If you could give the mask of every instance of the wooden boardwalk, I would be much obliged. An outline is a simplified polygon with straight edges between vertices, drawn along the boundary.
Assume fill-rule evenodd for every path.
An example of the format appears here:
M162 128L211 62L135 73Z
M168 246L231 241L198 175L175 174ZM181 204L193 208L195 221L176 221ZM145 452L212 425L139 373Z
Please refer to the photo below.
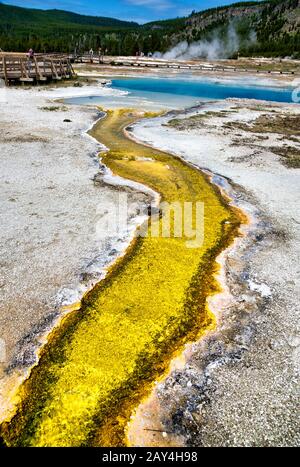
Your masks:
M299 74L295 71L287 71L265 70L262 68L249 68L236 66L222 65L222 63L212 65L201 63L185 61L176 61L152 58L128 57L100 56L96 54L91 57L91 54L86 53L82 55L72 55L72 61L79 63L100 64L108 66L116 66L140 68L150 68L188 70L193 71L222 72L256 73L278 75L290 75Z
M71 62L70 57L66 55L51 54L38 54L30 59L27 54L9 53L0 53L0 79L3 79L7 85L13 82L33 83L34 82L44 82L48 80L54 80L69 79L75 75Z

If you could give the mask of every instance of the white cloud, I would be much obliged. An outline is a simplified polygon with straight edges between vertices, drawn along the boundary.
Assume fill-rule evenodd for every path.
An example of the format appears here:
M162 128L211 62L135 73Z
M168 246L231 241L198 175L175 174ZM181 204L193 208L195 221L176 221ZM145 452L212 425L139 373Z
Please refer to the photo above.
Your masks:
M133 5L138 6L150 8L152 8L156 10L165 10L173 8L175 5L169 0L127 0L127 2Z

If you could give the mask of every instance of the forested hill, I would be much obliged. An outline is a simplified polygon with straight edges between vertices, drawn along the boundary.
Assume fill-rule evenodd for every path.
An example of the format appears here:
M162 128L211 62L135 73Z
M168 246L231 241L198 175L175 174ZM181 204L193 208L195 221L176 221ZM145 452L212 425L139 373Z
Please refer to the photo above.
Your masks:
M100 42L99 34L103 35L109 33L118 33L122 31L135 30L140 27L137 23L133 22L122 21L117 19L102 17L87 16L60 10L42 10L25 8L7 5L0 2L0 49L8 51L22 51L32 47L38 51L61 51L68 52L74 49L75 46L82 47L95 46L96 42Z
M24 28L33 27L54 26L63 27L94 26L102 28L129 28L136 27L139 25L134 22L129 22L111 18L104 17L88 16L61 10L56 9L48 10L44 10L25 8L15 6L7 5L0 1L0 22L17 26L23 26Z
M226 39L229 27L234 29L239 44L237 52L247 55L288 56L300 57L300 0L267 0L258 2L242 2L197 13L193 12L189 17L153 22L144 25L108 18L86 16L59 10L37 10L10 6L0 3L0 48L7 51L23 51L31 47L38 52L73 52L75 49L80 52L101 47L108 50L110 55L135 55L136 51L151 52L165 52L182 41L190 43L202 41L210 41L218 37L221 41ZM256 38L249 43L248 39L250 35Z
M175 32L171 35L170 40L174 46L184 40L191 43L203 40L208 40L226 35L229 26L234 29L237 34L240 44L240 48L239 52L246 55L257 55L257 54L282 56L288 55L292 55L300 57L300 0L269 0L258 2L242 2L223 7L211 9L198 13L194 12L190 17L186 19L184 27L181 31ZM248 38L251 33L254 33L256 40L249 44Z

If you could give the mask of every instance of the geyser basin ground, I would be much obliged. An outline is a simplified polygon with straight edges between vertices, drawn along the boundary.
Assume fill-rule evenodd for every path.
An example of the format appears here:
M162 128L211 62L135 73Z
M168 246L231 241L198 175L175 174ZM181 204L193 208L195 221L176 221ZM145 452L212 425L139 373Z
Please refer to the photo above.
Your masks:
M134 106L157 108L182 108L192 106L204 100L216 100L230 98L242 98L292 103L292 88L282 88L271 85L269 86L262 86L254 79L249 81L245 80L237 79L227 82L216 79L217 80L190 79L179 77L175 79L152 77L145 78L113 78L111 87L129 95L118 96L115 102L111 98L100 95L92 95L88 97L71 98L66 101L67 103L80 104L93 104L105 106L109 102L110 107L116 105L119 107L122 105L136 107Z
M229 294L214 297L212 307L217 319L216 330L207 334L186 351L184 368L180 365L170 373L169 377L156 386L151 397L141 404L128 432L132 445L143 446L178 446L177 439L183 446L299 446L299 407L300 344L299 334L300 302L299 272L300 220L299 205L300 195L299 170L295 154L300 155L300 106L241 100L207 103L199 108L173 116L169 115L136 125L132 131L136 139L167 151L174 151L183 158L201 168L206 168L231 180L240 207L248 213L252 221L246 228L247 235L239 239L224 259L223 279ZM165 432L169 433L165 439L161 434Z
M299 298L295 285L298 281L299 270L296 253L299 247L299 210L295 200L299 198L298 170L286 168L281 157L273 154L272 148L285 151L296 144L296 137L273 133L255 135L249 120L262 113L273 119L275 110L292 114L298 109L294 106L251 103L252 109L249 113L249 101L219 102L218 107L210 102L203 110L211 117L188 120L194 130L177 130L177 125L161 126L168 118L151 120L135 127L135 135L140 139L168 151L175 151L195 164L226 176L242 186L236 187L239 196L246 196L244 189L255 196L255 207L263 210L274 225L268 247L264 222L254 241L260 247L254 261L246 262L246 278L250 277L257 289L236 290L236 286L240 276L232 257L223 272L233 280L237 301L233 306L233 317L230 309L221 310L222 319L213 335L217 346L238 355L242 345L244 356L233 365L214 366L209 405L202 408L208 413L203 427L203 414L189 413L195 406L194 396L201 395L198 389L202 371L197 367L204 361L201 345L205 346L206 337L194 345L196 364L187 365L182 374L172 375L166 384L158 385L162 403L155 415L168 423L180 421L186 429L187 443L193 435L195 445L275 445L298 444L296 413L296 378L293 372L293 364L299 363L299 341L296 335ZM14 339L26 335L25 347L27 359L27 345L37 345L33 324L37 322L37 296L40 304L48 298L42 286L55 276L54 293L66 280L58 275L57 266L62 263L69 268L68 273L80 274L82 250L87 258L94 258L84 251L92 215L87 208L98 197L103 201L102 185L93 188L86 197L77 177L71 178L80 160L87 163L96 146L80 134L97 114L92 106L63 106L65 111L49 112L39 109L51 105L44 97L55 98L59 90L49 90L48 95L40 88L38 93L34 90L8 89L12 104L2 106L1 119L6 121L5 135L5 168L2 195L7 204L3 203L3 208L14 217L16 228L9 235L16 240L2 244L5 260L1 264L2 272L15 271L13 261L20 248L20 240L26 240L26 259L30 261L29 253L33 248L35 269L24 268L21 275L7 282L15 286L9 289L2 282L0 292L4 298L1 319L5 320L5 332ZM22 209L34 202L34 208L29 213L38 213L42 223L44 217L38 201L40 197L37 185L43 194L43 208L47 203L48 213L43 224L50 230L57 227L52 217L61 211L67 220L67 228L60 231L72 236L72 242L65 238L60 239L66 252L74 241L74 229L69 227L76 222L77 239L80 246L72 258L77 260L74 265L66 255L57 254L53 258L53 246L58 245L58 240L44 244L43 229L38 228L33 239L29 228L36 227L37 216L23 218L27 229L20 229L20 216ZM272 291L273 299L266 299L263 310L249 312L249 303L255 305L259 296L260 285L265 283ZM244 350L240 332L246 315L249 320L249 329L255 330L255 339L245 345L251 352ZM81 177L92 189L95 172L98 168L97 164L88 171L85 164ZM64 179L53 178L55 185L43 181L48 172L50 154L53 168L49 175L55 177L62 172ZM28 165L39 163L39 177L28 176ZM34 288L35 294L30 296L30 309L26 314L20 297L28 297ZM4 291L18 303L15 313L4 295ZM91 93L91 87L70 89L75 96L78 92ZM51 310L51 304L39 307L47 318ZM59 201L59 209L49 210L54 197ZM37 261L40 257L43 268L42 274L37 273ZM69 154L70 165L66 168L61 164ZM207 358L219 358L211 354L211 346L207 346ZM172 418L172 414L183 410L185 416ZM236 251L237 261L243 261L242 251ZM67 187L74 187L70 204ZM146 428L154 428L151 414ZM230 333L222 337L226 322ZM169 432L170 426L162 425L159 429ZM65 116L74 123L62 123ZM170 404L170 419L165 416ZM33 127L36 141L30 137ZM5 178L9 170L13 180ZM245 309L244 294L249 302ZM236 107L240 106L241 122ZM54 128L49 135L49 123ZM67 91L61 89L60 98ZM231 104L234 112L227 111ZM196 425L191 423L193 414Z

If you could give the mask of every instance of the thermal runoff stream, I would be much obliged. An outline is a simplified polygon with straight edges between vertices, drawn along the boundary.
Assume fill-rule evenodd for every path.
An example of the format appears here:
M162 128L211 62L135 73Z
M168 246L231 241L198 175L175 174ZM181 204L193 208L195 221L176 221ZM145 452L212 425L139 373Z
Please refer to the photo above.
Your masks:
M138 236L133 240L125 255L112 266L105 279L98 283L83 299L79 310L71 312L51 334L41 354L38 364L20 390L17 411L13 419L2 424L1 435L8 446L126 446L126 426L137 405L151 390L155 381L165 374L173 357L182 351L184 344L197 339L208 329L214 326L214 318L207 307L207 297L219 290L214 275L217 268L215 260L222 250L229 246L238 232L242 220L238 211L229 205L216 188L203 173L174 156L137 143L128 137L125 129L142 118L149 118L147 114L128 109L108 111L105 118L99 121L91 131L92 136L110 149L101 155L102 161L114 174L147 186L159 194L163 203L204 203L204 242L191 248L189 236L175 236L173 223L170 236L151 235L152 230L161 231L164 218L162 211L147 225L148 235ZM193 225L196 225L196 210L192 210Z

